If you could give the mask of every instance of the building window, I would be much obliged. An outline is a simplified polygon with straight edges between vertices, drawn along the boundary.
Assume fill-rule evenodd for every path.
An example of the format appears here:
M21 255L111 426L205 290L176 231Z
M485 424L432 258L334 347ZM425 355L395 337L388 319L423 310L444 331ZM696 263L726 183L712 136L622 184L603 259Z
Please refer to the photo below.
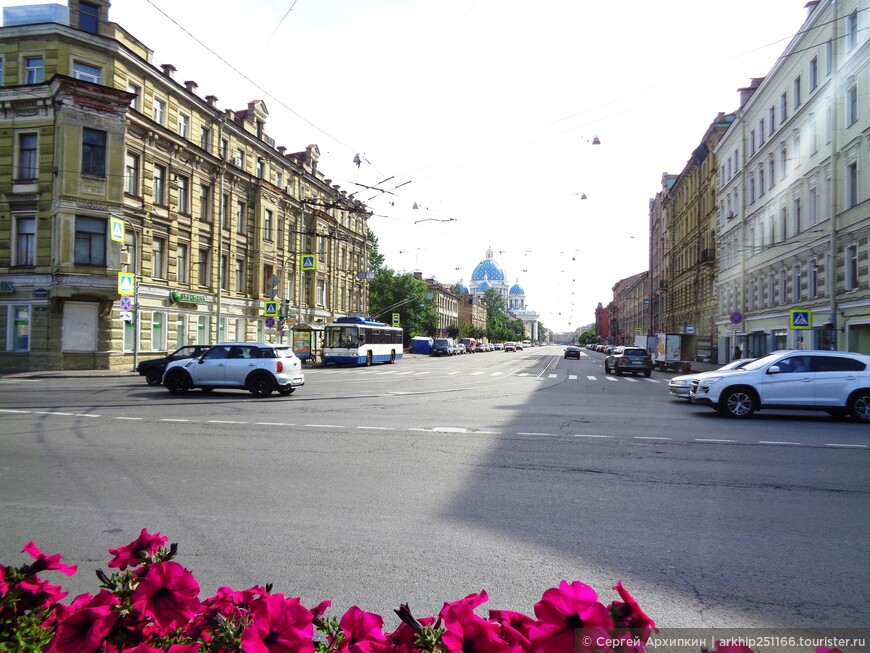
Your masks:
M283 181L284 179L283 172L279 170L277 171L276 172L276 186L278 186L283 192L284 188L284 184Z
M229 194L223 194L220 209L221 221L221 225L220 225L222 229L230 229L229 218Z
M801 138L800 131L796 130L792 141L793 151L793 167L799 167L801 164L802 151L801 148Z
M833 60L833 43L830 38L825 44L825 72L826 76L830 76L832 72Z
M82 174L97 177L105 177L106 165L106 142L107 136L105 131L84 128L82 140L82 161L81 170Z
M127 255L127 263L122 265L123 271L128 272L138 273L139 260L137 248L138 240L135 232L128 230L125 233L125 240L124 245Z
M34 266L36 250L35 235L36 220L34 216L14 216L13 223L14 232L13 236L15 245L14 254L12 265L17 266Z
M135 97L131 99L129 107L137 111L141 111L141 95L142 87L132 82L128 81L127 88L127 92L135 95Z
M155 96L153 104L153 117L154 121L161 125L165 125L166 117L166 102L156 97Z
M846 208L852 208L858 205L858 175L857 162L855 162L846 166L846 196L847 204Z
M779 275L779 285L778 294L780 302L778 303L786 303L787 299L786 289L786 269L781 269Z
M166 167L156 164L153 167L153 202L158 205L165 205L166 203L165 185L166 177Z
M101 84L101 68L75 61L73 63L72 76L76 79L97 84Z
M176 273L178 282L186 284L189 283L189 269L190 265L189 256L189 246L185 243L179 243L177 246L176 261L177 272Z
M756 134L755 130L751 130L750 135L750 156L754 155L756 151Z
M809 91L811 92L817 88L818 84L818 66L817 57L813 57L809 63Z
M210 150L211 130L206 126L202 126L200 134L200 147L208 152Z
M44 61L42 56L24 57L24 78L26 84L34 84L43 82L44 76Z
M788 160L787 149L784 143L780 151L780 179L785 180L788 170Z
M225 290L229 290L229 278L228 257L225 253L220 256L219 279L220 287Z
M199 249L199 258L197 266L198 270L198 285L204 287L209 286L210 270L210 250L206 248Z
M818 264L816 259L812 259L809 264L808 273L808 287L807 291L808 295L808 299L815 299L818 295Z
M267 208L264 213L264 239L270 241L273 239L273 212Z
M245 261L241 259L237 259L235 263L234 284L234 288L237 293L244 293L244 273Z
M162 312L152 312L151 333L151 346L153 351L166 351L166 335L165 330L166 314Z
M189 183L189 178L181 175L176 175L178 205L178 212L181 213L188 214L190 210Z
M128 152L125 156L125 193L136 196L139 194L139 164L140 160L139 156Z
M749 182L749 186L750 204L754 203L756 199L756 184L755 177L751 175Z
M794 264L792 272L792 301L796 303L801 300L801 268L800 264Z
M200 185L199 206L200 220L208 223L211 219L211 201L210 186L205 184Z
M801 233L802 229L802 225L801 223L802 217L801 213L802 207L800 198L795 198L793 203L794 223L794 233L797 234Z
M846 36L847 50L849 51L853 50L857 45L858 21L858 14L856 9L847 18L847 26L846 30L847 34Z
M97 34L99 30L99 7L90 3L80 2L79 7L78 28L82 30L93 34Z
M38 146L38 138L36 133L26 133L18 135L18 164L16 174L16 180L32 180L37 178Z
M818 193L816 188L810 188L808 194L808 227L814 227L818 221Z
M787 208L783 207L780 213L780 240L783 241L787 239Z
M850 126L857 122L859 114L858 107L858 99L857 84L854 78L849 78L849 86L846 92L846 121L848 126Z
M762 164L758 169L759 187L759 196L763 196L765 192L765 185L764 168Z
M775 130L775 107L771 106L769 110L769 114L768 118L770 134L773 134Z
M152 278L157 278L161 279L165 278L165 268L166 262L165 258L166 248L166 240L163 238L155 237L152 242L152 269L151 274Z
M255 176L260 179L264 178L265 166L265 162L263 158L258 158L256 163Z
M237 204L236 216L237 226L237 233L244 234L246 230L246 222L245 218L246 212L246 206L244 202L239 201Z
M178 114L178 135L185 139L189 138L189 122L190 120L188 116L184 114Z
M815 114L810 114L809 121L810 155L818 153L818 128L816 116Z
M326 306L326 289L325 280L319 278L316 283L316 291L317 295L316 297L317 305L322 306Z
M7 322L8 326L7 337L7 344L6 349L9 351L19 351L24 352L29 351L30 321L30 306L26 305L11 305L8 310L9 310Z
M788 114L787 96L787 92L783 92L780 99L780 124L783 124L787 120Z
M846 290L856 290L858 287L858 248L857 244L851 244L846 247L845 252L845 260L846 276L845 280L846 286Z
M226 161L228 159L229 141L226 139L221 139L220 151L220 155L222 159Z
M766 136L764 119L762 118L759 122L758 128L759 134L759 145L763 145L765 141Z
M801 103L801 77L799 76L794 79L793 86L793 108L797 109Z
M4 86L4 61L2 57L0 57L0 86Z
M77 216L75 220L75 230L74 263L80 265L106 266L106 239L107 223L105 219Z
M768 160L768 179L769 189L773 188L775 184L775 158L771 154Z
M210 339L209 316L205 315L201 315L197 317L197 344L207 344Z

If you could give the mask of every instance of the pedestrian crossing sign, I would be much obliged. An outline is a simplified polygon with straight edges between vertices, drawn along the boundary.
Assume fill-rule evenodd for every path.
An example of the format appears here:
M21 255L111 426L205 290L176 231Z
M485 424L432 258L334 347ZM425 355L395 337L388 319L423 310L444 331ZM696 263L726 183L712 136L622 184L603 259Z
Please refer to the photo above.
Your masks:
M312 271L316 270L316 255L312 254L304 254L302 257L302 271Z
M125 229L123 220L111 215L110 220L111 241L115 242L124 243L125 237Z
M790 328L798 330L808 330L812 329L812 312L804 309L795 309L789 311L790 323Z
M135 292L135 277L133 273L119 272L118 275L118 293L121 295L133 295Z
M264 303L263 316L268 317L277 317L279 313L278 312L278 301L268 301Z

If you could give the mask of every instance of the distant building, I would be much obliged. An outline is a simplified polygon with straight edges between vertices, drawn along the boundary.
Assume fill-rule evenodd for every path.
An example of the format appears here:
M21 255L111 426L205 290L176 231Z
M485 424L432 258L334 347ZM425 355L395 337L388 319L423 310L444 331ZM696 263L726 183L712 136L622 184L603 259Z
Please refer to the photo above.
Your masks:
M492 249L488 248L484 259L477 264L472 273L468 291L472 298L483 297L487 290L493 289L499 293L504 301L506 310L508 314L523 322L525 333L531 340L539 340L538 325L540 317L539 313L527 307L525 292L518 281L512 286L508 283L506 274L493 257Z

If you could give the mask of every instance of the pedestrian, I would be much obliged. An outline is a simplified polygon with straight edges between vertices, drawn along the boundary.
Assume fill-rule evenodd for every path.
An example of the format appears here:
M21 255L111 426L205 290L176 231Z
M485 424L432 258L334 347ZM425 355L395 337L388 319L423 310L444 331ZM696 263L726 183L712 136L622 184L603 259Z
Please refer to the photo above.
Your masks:
M740 347L737 345L735 345L733 355L733 359L736 360L741 358L742 357L742 353Z

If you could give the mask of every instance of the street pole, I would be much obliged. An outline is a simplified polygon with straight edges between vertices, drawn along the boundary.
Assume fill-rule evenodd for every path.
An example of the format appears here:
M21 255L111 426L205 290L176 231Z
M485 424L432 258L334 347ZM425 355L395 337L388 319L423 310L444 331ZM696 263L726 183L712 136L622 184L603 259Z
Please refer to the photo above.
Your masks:
M134 337L133 346L133 354L132 371L136 371L137 367L139 332L139 286L140 282L139 265L139 260L132 261L134 268L133 320ZM110 213L110 215L123 221L130 229L132 236L134 251L137 257L139 256L138 237L135 229L129 219L122 215L118 215Z

